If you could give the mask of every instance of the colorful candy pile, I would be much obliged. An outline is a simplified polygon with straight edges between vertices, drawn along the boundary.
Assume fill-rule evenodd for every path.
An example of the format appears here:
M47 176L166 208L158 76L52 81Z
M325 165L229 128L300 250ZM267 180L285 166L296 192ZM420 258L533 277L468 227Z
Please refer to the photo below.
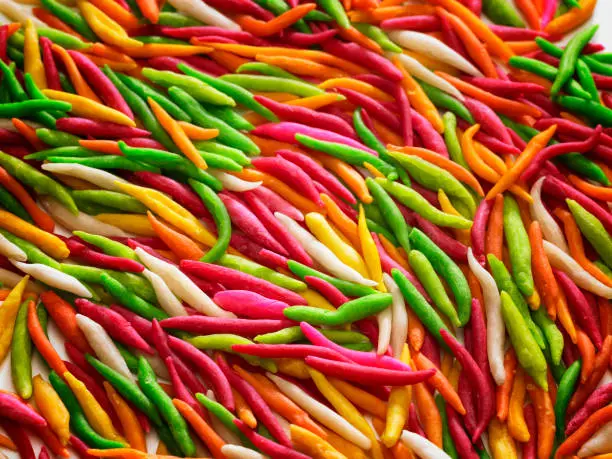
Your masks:
M579 28L592 16L597 0L315 0L41 0L37 6L14 0L0 0L0 298L0 359L7 373L0 395L0 446L30 459L42 441L39 457L138 458L184 457L301 459L518 458L612 457L612 91L612 54L592 42L597 26Z

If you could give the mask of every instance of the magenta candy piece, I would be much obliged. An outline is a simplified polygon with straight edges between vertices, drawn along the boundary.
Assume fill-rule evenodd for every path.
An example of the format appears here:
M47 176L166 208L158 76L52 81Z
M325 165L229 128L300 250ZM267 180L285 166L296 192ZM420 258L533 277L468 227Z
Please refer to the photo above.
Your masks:
M292 444L290 439L273 413L270 407L256 390L238 374L230 368L225 359L222 355L218 354L215 359L219 367L229 381L232 386L245 400L259 421L266 426L272 436L282 445L290 448Z
M149 137L151 133L143 129L127 126L120 125L115 123L98 121L84 118L72 117L66 117L56 120L56 129L78 136L90 136L96 138L120 139L138 137Z
M463 102L475 119L476 123L480 124L483 131L507 144L512 145L512 141L504 125L498 116L491 108L479 101L467 96Z
M585 195L568 184L552 176L548 176L544 182L543 186L543 190L547 193L558 198L574 200L601 221L604 226L610 231L612 231L612 213L602 207L590 198Z
M330 302L333 306L338 307L345 303L349 301L349 298L347 297L339 290L334 286L325 280L321 278L313 276L305 276L304 281L317 290Z
M332 39L325 42L323 47L324 51L328 52L336 56L359 64L367 68L376 73L378 73L390 80L399 82L403 79L403 75L390 61L379 55L362 47L355 43L347 43Z
M225 206L233 224L249 236L249 238L266 248L283 255L289 255L285 249L270 233L255 214L245 205L241 201L222 191L219 196Z
M271 111L278 117L283 120L304 124L314 127L335 132L346 137L355 138L355 134L353 129L350 124L335 116L307 108L294 105L283 104L275 101L264 96L256 95L255 100Z
M489 200L482 200L478 207L474 216L473 224L471 230L471 237L473 254L480 264L484 266L485 264L485 240L487 223L495 201L491 199Z
M295 322L285 319L263 319L259 320L197 316L190 316L188 317L174 317L162 320L160 323L163 328L176 329L201 334L224 333L236 334L243 336L255 336L261 334L272 333L295 325Z
M126 319L114 310L99 305L82 298L75 300L75 305L79 312L100 324L109 334L113 338L124 344L135 348L150 355L154 354L153 350L150 345L146 342Z
M423 32L432 32L440 30L441 26L441 22L438 16L434 15L418 15L414 16L404 16L388 19L381 21L380 26L383 30L407 30Z
M180 263L181 270L185 272L210 281L214 281L219 283L230 289L247 289L263 295L267 297L279 300L291 305L303 305L307 304L306 300L296 293L267 281L239 271L216 265L190 260L182 260Z
M133 120L134 116L129 106L123 97L107 76L103 73L93 61L82 53L68 49L68 52L87 81L100 96L108 106L121 112Z
M448 158L449 156L447 148L443 138L434 128L429 121L415 110L411 108L411 120L414 131L417 133L422 142L424 147L437 153L444 157Z

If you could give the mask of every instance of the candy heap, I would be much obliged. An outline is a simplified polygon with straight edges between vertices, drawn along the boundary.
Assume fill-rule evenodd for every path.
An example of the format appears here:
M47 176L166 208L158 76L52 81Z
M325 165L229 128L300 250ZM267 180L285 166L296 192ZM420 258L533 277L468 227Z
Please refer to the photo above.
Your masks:
M0 199L0 361L10 360L11 385L0 392L0 446L34 459L33 436L44 442L38 458L66 456L133 458L158 457L384 459L612 457L612 212L612 56L592 41L596 25L576 31L563 48L555 43L590 19L597 0L432 0L418 4L399 0L166 0L78 0L74 3L44 0L36 8L10 0L0 2Z

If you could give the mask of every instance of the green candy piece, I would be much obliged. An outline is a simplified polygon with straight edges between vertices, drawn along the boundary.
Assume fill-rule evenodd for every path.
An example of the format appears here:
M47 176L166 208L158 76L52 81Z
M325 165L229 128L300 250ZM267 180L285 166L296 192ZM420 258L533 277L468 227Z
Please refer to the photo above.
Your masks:
M438 226L448 227L462 229L470 229L473 222L460 216L445 213L439 210L428 202L424 197L413 189L399 183L380 178L376 178L376 182L380 184L385 190L396 198L403 204L426 219Z
M225 254L217 261L220 265L240 271L268 281L283 288L297 292L306 290L307 286L304 282L300 281L244 258L229 254Z
M610 268L612 268L612 238L601 222L592 214L574 200L568 199L566 201L570 210L576 221L582 233L591 244L600 256L604 263Z
M338 326L357 321L376 314L384 310L392 304L392 298L390 294L381 293L377 293L346 302L335 311L325 310L319 308L306 306L292 306L284 310L284 315L289 319L299 322L303 321L313 325L319 325Z
M406 277L402 272L397 269L392 269L391 274L407 303L422 323L444 349L448 348L440 333L440 329L451 332L435 310L412 283Z
M548 390L547 375L547 365L546 360L542 351L530 332L527 324L511 297L506 291L501 291L501 297L502 313L507 330L518 360L521 365L526 371L542 389Z
M410 235L411 246L423 253L438 274L443 277L453 293L457 306L459 321L462 327L469 321L471 313L471 308L472 294L465 276L459 267L453 260L419 229L414 228Z
M113 240L104 236L96 235L81 231L74 231L73 234L84 240L84 241L101 249L105 254L118 257L127 258L137 261L139 261L139 259L134 251L129 247L119 242Z
M434 165L423 159L415 156L391 152L390 154L407 170L411 177L424 187L436 192L441 188L450 197L454 197L461 201L468 209L469 213L468 217L472 218L476 210L476 204L473 197L463 184L447 171L439 167Z
M509 195L504 195L503 219L504 233L508 248L512 270L513 277L521 293L529 298L534 292L534 283L531 266L531 247L528 234L523 224L518 205L515 199Z
M302 279L308 276L312 276L320 278L328 282L333 285L346 295L353 297L360 297L376 293L375 289L351 282L339 279L320 272L307 266L293 260L288 260L288 266L289 270Z
M183 454L188 457L196 455L196 447L191 438L187 424L172 402L172 400L158 384L156 375L147 360L141 356L138 365L138 380L141 390L153 403L159 411L163 419L167 422L173 437Z
M446 292L442 283L428 259L423 253L417 250L411 250L408 257L410 265L421 283L438 309L444 313L451 321L454 326L458 327L461 325L455 309L451 301Z
M54 180L19 159L0 151L0 165L11 175L19 181L33 188L39 194L52 196L65 206L74 215L78 215L78 209L71 195L66 188Z
M496 24L520 28L524 28L525 24L521 17L514 7L512 3L505 0L482 0L482 9L484 13L490 20Z
M151 320L153 319L162 320L169 317L163 310L157 308L136 294L132 292L126 287L108 274L104 273L100 275L101 283L106 291L118 302L137 314L145 318Z
M517 307L527 324L532 335L542 350L546 347L545 338L541 330L532 319L529 312L529 308L519 289L513 280L510 274L503 263L492 254L488 254L487 258L491 273L500 291L504 289L511 297L515 306Z
M232 352L232 345L253 344L253 342L248 339L238 335L232 334L211 334L204 336L198 336L188 339L189 342L198 349L213 350L221 350L229 352ZM271 372L276 373L277 369L275 364L272 360L264 359L254 356L241 354L243 358L253 366L260 366Z
M198 79L191 76L183 75L168 71L161 71L150 68L143 68L142 73L147 79L160 86L168 88L174 86L180 87L189 93L193 97L200 102L209 103L216 105L221 105L236 106L233 99L210 85Z
M564 345L564 339L562 334L556 325L555 322L550 319L541 306L539 309L532 312L532 317L543 333L550 349L551 359L553 364L558 365L561 363L562 354Z

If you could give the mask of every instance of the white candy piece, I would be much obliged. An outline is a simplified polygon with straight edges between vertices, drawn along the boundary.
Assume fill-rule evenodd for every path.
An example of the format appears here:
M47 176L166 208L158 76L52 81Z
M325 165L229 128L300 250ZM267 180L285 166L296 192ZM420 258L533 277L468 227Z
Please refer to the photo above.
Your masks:
M539 222L544 238L557 246L565 253L569 253L569 249L564 236L563 232L555 220L550 214L543 204L541 197L541 191L545 177L541 177L535 182L530 191L533 201L530 205L530 212L534 220Z
M26 5L21 5L11 0L2 0L0 3L0 13L9 20L5 23L18 22L24 24L29 18L36 28L45 27L49 26L35 17L32 11L32 6ZM0 19L0 24L2 23L2 19Z
M25 252L20 248L7 239L5 236L0 233L0 254L5 256L10 259L21 262L27 262L27 256Z
M333 275L339 278L367 286L373 287L377 285L377 282L366 278L352 268L343 263L335 254L319 241L311 234L303 228L294 220L284 214L275 211L274 215L283 225L298 241L309 255Z
M505 326L501 310L501 301L500 294L494 279L489 272L480 265L474 256L471 247L468 250L468 262L469 266L481 285L484 299L484 305L486 309L487 327L487 354L492 374L497 385L501 385L505 380L506 375L504 365Z
M25 273L30 275L34 278L48 285L74 294L75 295L86 298L92 298L91 292L76 278L56 269L46 265L37 263L29 264L11 260L12 264Z
M236 23L215 9L206 4L204 1L182 0L168 0L168 3L174 7L177 11L207 24L228 30L239 31L243 29Z
M56 221L72 232L77 230L108 237L129 237L132 236L119 228L109 224L100 221L86 213L80 212L76 216L56 200L48 196L44 196L39 199L44 207Z
M392 311L392 326L391 331L390 344L394 357L397 358L400 356L407 338L408 332L408 316L404 299L399 288L393 279L389 274L385 273L383 275L383 281L387 289L391 294L393 299L391 308L387 308Z
M0 268L0 283L8 287L15 287L24 277L6 269ZM39 294L45 291L43 287L37 283L29 281L27 286L25 290L33 292Z
M66 175L87 181L101 188L112 191L123 192L117 184L118 183L130 183L113 174L106 171L75 163L47 163L42 165L43 170L53 173Z
M225 189L227 189L231 191L240 192L250 191L260 186L264 182L258 181L253 182L244 180L227 173L223 171L212 169L208 169L208 172L216 178L221 181Z
M322 424L342 437L365 450L371 449L371 440L346 420L334 411L311 397L300 388L282 378L268 372L266 376L288 397Z
M205 293L186 275L177 267L166 262L146 252L141 247L135 249L136 254L146 267L162 278L174 294L186 302L195 309L208 316L232 318L237 317L232 313L224 310L215 304L209 296Z
M415 433L405 430L404 430L400 438L403 443L411 449L422 459L451 459L450 456L427 439Z
M242 446L231 444L226 444L221 448L221 452L229 459L266 459L267 457L251 449Z
M388 52L384 54L389 58L391 58L396 55L403 66L404 66L408 73L417 78L422 80L431 85L451 95L460 100L464 100L464 96L451 84L431 71L417 60L405 54L401 54Z
M121 354L108 334L103 327L91 319L78 313L76 317L78 327L82 331L91 347L99 360L124 376L132 380L133 376Z
M547 256L552 266L563 271L580 287L606 299L612 299L612 289L598 280L585 270L569 255L553 244L544 240L544 248Z
M153 272L147 269L145 269L141 274L150 282L154 290L159 303L162 308L166 312L172 317L183 316L187 316L188 314L181 302L176 297L160 276Z
M485 75L466 59L447 45L441 41L424 33L406 30L395 30L388 32L389 38L396 43L406 49L412 50L431 58L448 64L473 76L481 77Z

